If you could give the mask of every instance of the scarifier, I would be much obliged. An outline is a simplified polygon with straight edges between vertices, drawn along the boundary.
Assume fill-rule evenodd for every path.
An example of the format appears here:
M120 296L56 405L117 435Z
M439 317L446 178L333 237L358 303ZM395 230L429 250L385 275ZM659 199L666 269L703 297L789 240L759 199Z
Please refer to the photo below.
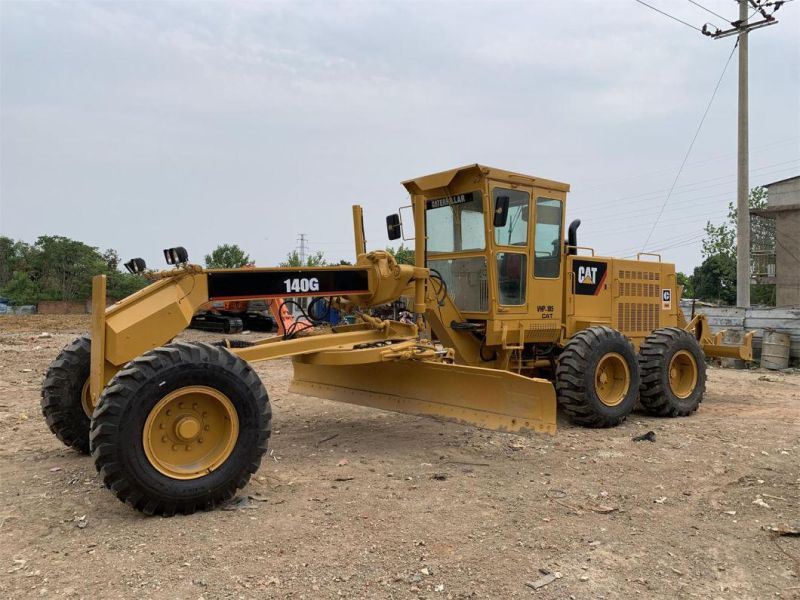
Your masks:
M703 315L687 323L681 313L674 266L651 254L630 260L596 256L592 249L577 246L577 220L565 230L565 204L569 185L475 164L406 181L411 204L386 220L389 239L414 239L415 265L400 264L386 251L366 252L361 207L353 206L356 264L350 267L206 269L190 264L182 247L164 251L172 270L148 272L141 258L130 261L127 267L152 279L152 284L106 309L105 275L93 278L92 334L65 348L51 366L43 384L42 409L52 431L66 444L91 454L104 481L117 497L148 514L170 515L211 508L232 497L258 468L270 437L271 412L266 390L249 363L292 356L294 373L291 392L405 413L442 418L498 431L556 433L556 406L577 425L608 428L625 420L637 399L653 415L686 416L698 409L706 387L705 356L752 359L751 333L739 347L721 344L722 333L712 336ZM268 298L279 335L251 342L227 339L215 345L172 340L189 324L197 308L208 302ZM280 300L304 296L326 297L341 312L357 315L355 325L295 327ZM414 323L376 319L367 309L408 297L414 313ZM415 237L403 226L401 214L412 215Z

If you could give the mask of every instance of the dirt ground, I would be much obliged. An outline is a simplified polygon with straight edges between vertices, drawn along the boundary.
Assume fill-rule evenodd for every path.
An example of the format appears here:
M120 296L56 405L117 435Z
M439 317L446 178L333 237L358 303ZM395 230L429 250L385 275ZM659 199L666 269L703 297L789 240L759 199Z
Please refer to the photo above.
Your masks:
M255 365L268 389L274 410L272 448L255 477L226 510L169 518L147 518L118 501L101 483L91 459L66 448L48 431L39 409L40 385L48 364L63 346L89 327L85 316L0 317L0 597L5 598L501 598L800 598L800 537L776 537L768 527L800 525L800 374L710 369L706 399L695 417L671 420L635 413L623 426L608 430L586 430L561 423L557 436L499 434L458 425L329 402L288 393L292 364L284 360ZM560 576L537 590L525 585L543 577L542 569ZM633 442L631 438L651 429L656 442ZM212 339L212 334L188 332L188 339Z

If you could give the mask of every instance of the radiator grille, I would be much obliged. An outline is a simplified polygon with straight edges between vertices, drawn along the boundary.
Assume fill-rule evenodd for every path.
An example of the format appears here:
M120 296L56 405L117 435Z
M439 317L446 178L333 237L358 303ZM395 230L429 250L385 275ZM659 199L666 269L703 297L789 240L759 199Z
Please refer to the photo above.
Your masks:
M618 313L617 317L619 330L626 332L649 332L659 327L660 313L660 308L658 304L647 303L619 302L618 305Z
M649 332L659 327L661 307L660 302L661 293L660 288L660 272L636 270L620 270L619 274L617 308L617 327L624 332Z

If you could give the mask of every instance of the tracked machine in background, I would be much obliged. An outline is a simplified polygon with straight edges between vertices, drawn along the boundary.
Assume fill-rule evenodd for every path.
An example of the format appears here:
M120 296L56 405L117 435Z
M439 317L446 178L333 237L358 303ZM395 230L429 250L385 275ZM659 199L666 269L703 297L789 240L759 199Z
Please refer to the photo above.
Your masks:
M366 252L360 206L353 209L357 261L353 267L206 269L190 264L182 248L165 252L174 269L148 273L151 285L106 309L104 276L94 277L91 342L86 336L61 351L44 380L42 406L49 426L64 443L91 454L105 483L119 499L146 513L167 515L211 508L232 496L258 468L270 437L271 411L265 387L251 367L253 362L291 356L295 373L289 389L297 393L394 411L443 418L499 431L555 433L557 405L577 425L608 428L625 420L639 397L646 411L665 417L686 416L697 410L705 391L705 356L752 358L750 333L742 346L721 345L721 333L712 337L703 315L687 323L681 314L674 266L653 255L634 260L603 257L577 245L578 220L565 229L566 184L477 165L473 165L406 181L415 230L415 265L398 264L387 251ZM216 345L171 341L189 324L197 308L211 301L234 301L270 297L279 335L251 342L227 340ZM323 295L342 313L356 315L355 325L297 327L276 299ZM412 297L413 323L376 319L367 310L402 298ZM387 225L390 240L404 236L400 215L389 215ZM144 271L144 261L133 260L131 270Z
M275 327L275 320L269 313L268 307L259 300L234 300L232 301L218 301L210 302L200 308L192 318L189 327L198 330L221 332L228 334L235 334L240 333L244 330L264 332L271 332Z

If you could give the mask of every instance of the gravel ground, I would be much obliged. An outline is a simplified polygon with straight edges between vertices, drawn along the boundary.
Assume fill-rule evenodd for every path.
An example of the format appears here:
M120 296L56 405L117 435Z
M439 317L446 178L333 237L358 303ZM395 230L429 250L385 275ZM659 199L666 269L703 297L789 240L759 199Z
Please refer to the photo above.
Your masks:
M48 431L39 409L40 385L48 364L64 345L89 327L84 316L0 317L0 597L7 598L524 598L800 598L800 537L776 537L768 528L800 525L800 375L710 368L707 396L697 415L681 419L656 419L636 412L623 426L608 430L587 430L560 423L557 436L520 436L483 431L454 424L329 402L288 393L292 363L282 360L255 365L269 390L274 412L272 447L256 476L227 509L170 518L147 518L116 500L100 481L91 460L66 448ZM542 572L557 574L555 579L535 591L526 582L547 581ZM651 429L656 442L632 442L631 438ZM188 332L183 337L208 340L212 334Z

